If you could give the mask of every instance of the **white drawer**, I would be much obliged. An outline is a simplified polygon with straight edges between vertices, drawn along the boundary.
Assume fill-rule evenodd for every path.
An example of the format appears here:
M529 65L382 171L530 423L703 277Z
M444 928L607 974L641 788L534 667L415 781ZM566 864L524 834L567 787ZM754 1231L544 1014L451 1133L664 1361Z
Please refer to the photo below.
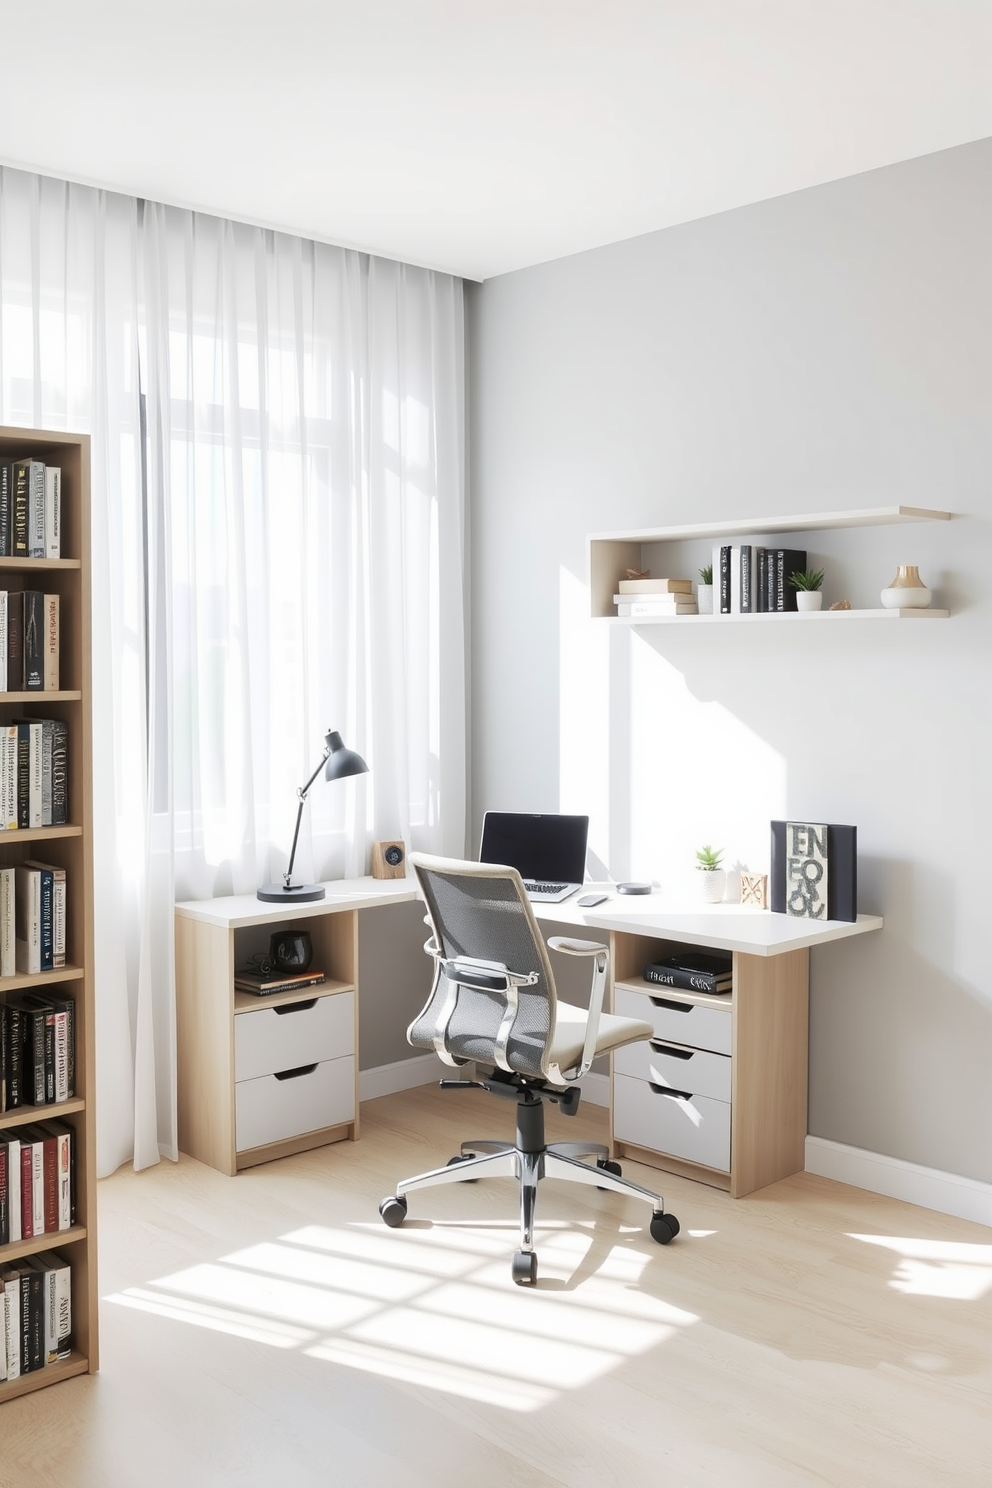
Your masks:
M617 1075L614 1079L614 1102L613 1125L615 1138L724 1172L730 1171L731 1107L729 1103L704 1096L678 1097L662 1093L659 1087L627 1075Z
M353 1055L288 1070L283 1076L272 1074L237 1082L235 1086L236 1147L239 1152L354 1120L355 1114L355 1061Z
M614 1010L618 1015L641 1019L652 1024L657 1039L728 1055L732 1053L732 1015L730 1002L725 1009L681 1002L655 994L646 994L617 986Z
M731 1060L730 1056L654 1041L623 1046L614 1054L614 1072L667 1087L728 1102L731 1098Z
M235 1015L235 1081L241 1081L355 1053L354 1010L354 992L343 993L261 1008Z

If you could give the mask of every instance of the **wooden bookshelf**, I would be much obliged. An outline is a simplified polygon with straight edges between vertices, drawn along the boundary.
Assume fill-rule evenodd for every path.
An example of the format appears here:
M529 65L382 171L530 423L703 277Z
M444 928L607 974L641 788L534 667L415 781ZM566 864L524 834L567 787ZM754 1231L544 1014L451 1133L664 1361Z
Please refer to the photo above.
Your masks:
M73 1351L70 1358L0 1383L0 1402L98 1368L98 1332L94 1011L91 722L90 443L87 435L0 427L0 462L32 456L61 467L61 559L0 558L0 589L11 591L37 588L60 596L60 690L0 693L0 723L10 722L30 711L32 717L64 720L68 726L69 769L68 786L69 823L65 826L0 833L0 866L14 866L35 855L67 869L66 968L56 971L0 978L0 1002L13 990L57 988L75 1001L75 1099L54 1105L18 1108L0 1116L0 1128L14 1130L27 1121L63 1120L74 1128L77 1207L72 1228L0 1246L0 1266L40 1251L55 1250L71 1263Z

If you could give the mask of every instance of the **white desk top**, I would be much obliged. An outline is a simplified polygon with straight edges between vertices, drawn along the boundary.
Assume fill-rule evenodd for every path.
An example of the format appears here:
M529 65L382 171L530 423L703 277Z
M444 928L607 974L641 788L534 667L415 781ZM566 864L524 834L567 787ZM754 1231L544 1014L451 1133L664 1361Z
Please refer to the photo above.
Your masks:
M701 904L675 900L669 895L619 896L610 884L601 886L610 899L593 909L581 910L575 902L580 894L559 904L538 904L533 906L538 919L595 930L627 932L760 956L776 955L880 929L884 923L880 916L859 915L857 922L807 920L734 904ZM285 907L260 900L252 893L176 904L176 914L229 928L294 921L330 912L379 907L390 903L413 901L418 897L415 878L380 880L366 877L327 882L325 899ZM582 894L597 890L597 884L584 884Z

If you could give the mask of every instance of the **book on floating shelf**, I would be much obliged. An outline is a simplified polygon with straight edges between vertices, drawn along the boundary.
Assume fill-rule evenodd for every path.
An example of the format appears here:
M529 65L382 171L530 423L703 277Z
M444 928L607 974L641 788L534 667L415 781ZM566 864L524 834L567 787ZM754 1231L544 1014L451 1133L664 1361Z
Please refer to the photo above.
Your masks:
M640 599L619 595L614 597L618 616L624 617L695 614L699 613L697 602L694 596L672 594L650 596Z
M692 594L692 580L676 578L645 578L643 579L619 579L617 588L622 596L660 594Z

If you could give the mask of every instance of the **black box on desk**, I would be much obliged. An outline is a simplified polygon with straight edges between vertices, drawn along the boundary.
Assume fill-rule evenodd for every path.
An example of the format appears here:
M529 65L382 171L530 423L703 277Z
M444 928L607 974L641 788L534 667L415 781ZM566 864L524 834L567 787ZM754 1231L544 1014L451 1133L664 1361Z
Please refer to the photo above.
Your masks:
M848 825L771 821L770 887L770 909L777 913L852 922L857 921L857 827ZM809 913L807 905L802 909L790 908L790 898L794 905L802 894L790 895L790 858L794 864L807 860L806 853L811 841L810 833L821 834L826 833L827 892L825 913ZM815 847L818 853L823 840L817 835ZM795 888L797 881L794 876L791 881Z

